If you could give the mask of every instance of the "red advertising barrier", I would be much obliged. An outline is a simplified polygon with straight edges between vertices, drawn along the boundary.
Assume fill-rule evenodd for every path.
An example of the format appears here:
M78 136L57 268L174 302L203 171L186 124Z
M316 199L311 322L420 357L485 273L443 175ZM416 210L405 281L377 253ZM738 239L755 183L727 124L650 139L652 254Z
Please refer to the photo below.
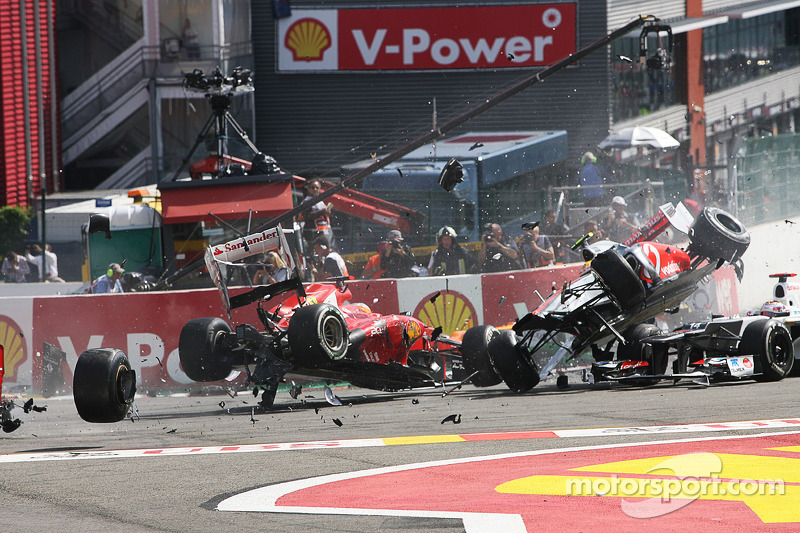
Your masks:
M178 343L181 328L189 319L206 316L223 316L221 303L216 288L188 291L18 298L0 298L0 342L5 348L5 383L7 388L32 386L35 392L42 391L43 375L42 351L45 341L66 353L66 363L62 369L67 389L71 385L73 368L80 353L90 348L109 347L119 348L127 354L138 376L140 390L155 392L182 390L197 386L183 372L179 364ZM537 306L556 286L575 278L582 265L574 264L547 268L493 274L378 280L361 280L348 283L355 302L361 302L384 314L410 312L432 326L441 326L446 334L480 324L505 325ZM712 282L701 287L687 302L687 308L705 316L712 312L733 313L737 308L737 284L731 269L720 269ZM253 305L233 311L233 322L259 324Z

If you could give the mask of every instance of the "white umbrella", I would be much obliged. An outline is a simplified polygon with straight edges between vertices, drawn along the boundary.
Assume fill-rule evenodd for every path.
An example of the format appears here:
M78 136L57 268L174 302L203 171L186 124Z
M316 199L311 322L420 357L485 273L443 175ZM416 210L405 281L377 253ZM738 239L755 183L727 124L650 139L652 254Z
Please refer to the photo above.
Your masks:
M625 148L639 146L648 146L658 149L677 148L681 144L666 131L657 128L649 127L634 126L622 129L611 134L598 144L598 147L602 149L615 148Z

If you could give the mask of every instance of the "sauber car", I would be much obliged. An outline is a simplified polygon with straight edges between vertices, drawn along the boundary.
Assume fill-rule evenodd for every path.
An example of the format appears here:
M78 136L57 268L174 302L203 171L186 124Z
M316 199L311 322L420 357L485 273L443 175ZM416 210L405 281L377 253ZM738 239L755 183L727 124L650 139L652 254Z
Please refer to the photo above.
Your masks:
M632 380L643 383L661 378L676 380L684 378L702 379L707 382L746 379L751 378L760 381L777 381L790 374L795 366L800 346L800 310L795 306L800 300L800 286L788 280L796 274L780 273L769 276L778 279L773 291L773 298L764 303L760 309L748 312L745 316L715 317L708 321L685 324L670 333L663 334L654 326L643 324L638 325L637 335L642 349L648 352L659 370L666 365L667 356L675 355L672 375L643 375L641 361L629 361L623 360L595 363L592 368L592 380Z
M245 382L262 390L261 405L266 408L272 406L279 384L287 373L330 380L343 380L360 387L389 391L460 383L469 379L475 384L492 385L498 383L486 354L487 337L477 330L458 342L441 334L441 329L430 327L414 317L406 315L383 315L372 312L366 304L351 303L352 294L341 277L330 282L303 285L281 228L277 227L208 248L205 255L206 266L219 292L228 321L215 317L195 318L184 325L179 338L179 355L182 368L189 378L199 382L215 382L229 377L235 372L245 373ZM124 353L116 349L103 348L85 351L78 359L73 384L75 404L81 417L89 422L114 422L123 419L132 407L135 390L135 375ZM233 295L226 282L232 269L260 267L264 265L239 262L269 251L278 252L293 274L284 281L253 287ZM254 303L261 328L246 324L233 324L230 311Z
M536 308L518 320L510 330L499 331L492 328L486 332L488 357L499 377L514 391L523 392L531 389L565 359L577 357L590 349L599 371L605 365L627 374L663 375L666 371L667 359L665 349L649 340L662 332L647 322L665 311L675 307L696 289L698 282L726 263L734 265L738 275L742 274L741 257L750 244L749 232L736 218L721 209L705 207L694 220L684 206L663 205L652 219L623 243L603 241L584 247L582 252L589 265L579 277L555 291ZM685 250L678 246L652 241L670 225L690 238ZM771 336L774 328L761 328L760 335ZM548 352L552 354L540 370L539 364Z

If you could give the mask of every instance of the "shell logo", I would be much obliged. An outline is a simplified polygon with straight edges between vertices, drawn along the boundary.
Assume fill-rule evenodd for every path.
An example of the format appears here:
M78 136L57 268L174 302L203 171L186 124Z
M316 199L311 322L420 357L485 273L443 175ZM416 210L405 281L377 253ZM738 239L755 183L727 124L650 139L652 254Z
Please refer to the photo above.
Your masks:
M422 322L432 327L442 326L443 333L449 335L456 331L465 330L477 324L477 315L474 307L466 296L456 291L451 291L444 293L432 293L423 299L418 305L414 313Z
M22 362L26 360L26 344L20 329L18 325L10 318L6 316L0 315L0 345L2 345L4 350L4 374L7 380L14 381L16 377L16 373L17 369Z
M326 26L319 20L311 18L304 18L293 23L286 33L285 42L285 46L291 50L295 61L304 61L308 62L316 60L321 60L324 52L331 47L331 41L330 32Z

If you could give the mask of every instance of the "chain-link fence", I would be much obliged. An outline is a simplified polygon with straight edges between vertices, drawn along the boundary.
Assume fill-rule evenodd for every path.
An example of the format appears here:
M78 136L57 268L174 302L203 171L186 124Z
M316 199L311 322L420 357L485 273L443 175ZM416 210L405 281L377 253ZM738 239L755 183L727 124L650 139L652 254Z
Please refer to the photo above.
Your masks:
M797 172L800 167L800 134L784 134L772 136L746 139L737 157L737 186L736 197L737 217L746 225L750 225L774 221L800 215L800 177Z

